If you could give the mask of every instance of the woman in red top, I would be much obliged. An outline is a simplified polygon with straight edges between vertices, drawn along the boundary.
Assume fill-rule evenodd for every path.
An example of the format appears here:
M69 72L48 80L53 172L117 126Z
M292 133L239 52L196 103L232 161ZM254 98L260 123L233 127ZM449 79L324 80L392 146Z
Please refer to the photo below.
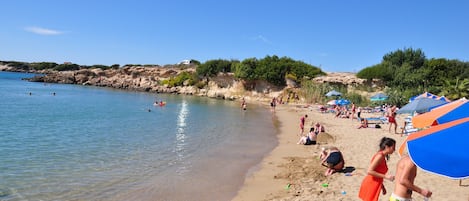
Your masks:
M380 149L373 157L367 172L368 174L364 179L361 185L359 193L359 198L365 201L377 201L379 197L381 191L385 196L386 190L383 184L383 180L387 178L390 182L394 180L394 176L387 174L388 169L386 161L389 157L389 154L392 154L395 150L395 140L391 138L383 137L379 145Z

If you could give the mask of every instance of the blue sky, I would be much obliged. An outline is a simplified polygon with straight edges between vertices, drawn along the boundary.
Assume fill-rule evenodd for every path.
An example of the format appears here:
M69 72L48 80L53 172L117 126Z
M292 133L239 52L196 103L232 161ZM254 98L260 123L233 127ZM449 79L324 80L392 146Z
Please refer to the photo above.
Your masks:
M195 59L201 62L213 59L230 59L263 58L268 55L286 56L319 67L326 72L357 72L366 67L380 63L385 54L404 48L422 49L427 58L443 58L469 61L469 1L463 0L436 1L418 0L293 0L287 1L275 0L121 0L6 0L0 2L0 61L40 62L44 61L60 63L70 62L82 65L102 64L106 65L119 64L173 64L185 59Z

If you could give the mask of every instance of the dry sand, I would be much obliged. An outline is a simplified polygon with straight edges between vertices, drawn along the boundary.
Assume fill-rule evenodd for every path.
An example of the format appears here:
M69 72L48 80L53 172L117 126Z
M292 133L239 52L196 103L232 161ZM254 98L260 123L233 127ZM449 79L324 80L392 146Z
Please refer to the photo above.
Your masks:
M249 175L234 201L285 200L313 200L317 201L328 200L359 200L358 192L372 156L378 149L379 140L383 137L390 137L396 140L398 148L406 138L398 134L388 132L389 124L383 124L381 129L374 128L356 129L360 123L356 120L336 118L330 113L320 113L315 105L308 108L297 106L280 105L275 112L280 122L279 144L263 161L259 170ZM459 185L459 180L453 180L425 172L419 168L415 184L421 187L430 189L433 193L431 200L440 201L469 201L469 179L462 180L462 186ZM321 146L336 146L343 152L346 167L350 170L354 169L352 176L347 176L343 173L336 173L328 177L322 176L326 168L319 165L319 152ZM322 133L318 136L320 145L298 145L299 119L303 114L308 114L305 130L309 130L311 123L319 122L326 126L326 133ZM388 161L389 173L394 174L399 155L395 152ZM381 200L389 200L390 193L395 189L393 183L385 180L384 184L389 194L379 196ZM421 195L414 193L413 200L424 200ZM400 115L397 119L398 123L402 125L404 117ZM379 116L379 114L364 113L365 117ZM322 185L328 183L328 188Z

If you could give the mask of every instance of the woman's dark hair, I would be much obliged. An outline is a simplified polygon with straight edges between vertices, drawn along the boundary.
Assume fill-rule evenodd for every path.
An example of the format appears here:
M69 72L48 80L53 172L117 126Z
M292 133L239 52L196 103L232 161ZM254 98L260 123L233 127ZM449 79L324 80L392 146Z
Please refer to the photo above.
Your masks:
M379 150L384 150L386 146L391 147L395 145L396 143L396 141L394 139L386 137L383 137L381 140L380 144L379 145ZM389 159L389 155L386 155L386 159L388 160Z

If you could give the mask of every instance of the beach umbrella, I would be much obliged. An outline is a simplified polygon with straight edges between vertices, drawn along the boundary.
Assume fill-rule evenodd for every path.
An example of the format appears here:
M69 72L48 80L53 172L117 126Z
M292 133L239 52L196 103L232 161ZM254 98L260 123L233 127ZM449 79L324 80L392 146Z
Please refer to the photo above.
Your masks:
M436 125L445 123L459 119L469 117L469 102L467 99L463 98L435 108L428 112L414 117L413 116L412 121L413 127L418 128L422 128Z
M445 104L446 102L442 100L438 100L427 98L418 98L420 99L415 99L415 100L405 105L396 112L396 113L400 114L407 113L413 113L415 112L420 113L424 113L428 111L431 108L435 106L437 106Z
M466 153L469 151L469 117L431 127L428 129L417 132L409 135L399 149L401 155L406 147L409 155L414 163L420 168L429 172L448 177L452 179L463 179L469 177L469 154Z
M414 96L409 99L409 102L411 102L417 99L424 98L426 98L438 100L444 100L446 102L451 102L450 100L443 96L441 96L441 97L434 94L427 92L425 92L419 95Z
M336 103L339 105L349 105L351 102L349 100L345 99L339 99L341 100L337 100Z
M326 94L327 97L334 96L340 96L343 94L334 90L331 91L330 91L327 93Z
M370 98L371 101L383 101L388 99L388 96L382 93L379 93L371 97Z
M337 100L331 100L326 103L328 105L337 105Z

